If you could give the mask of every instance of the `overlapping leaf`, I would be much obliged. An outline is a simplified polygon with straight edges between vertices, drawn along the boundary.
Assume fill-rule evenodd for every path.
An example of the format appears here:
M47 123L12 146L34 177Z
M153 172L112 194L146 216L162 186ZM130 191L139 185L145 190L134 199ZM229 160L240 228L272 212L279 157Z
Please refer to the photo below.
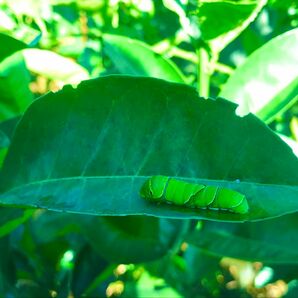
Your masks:
M175 64L171 61L154 52L150 47L143 42L126 37L117 35L106 34L103 36L104 46L104 50L113 62L120 73L139 76L147 76L164 79L170 81L181 83L184 83L186 80L184 76Z
M298 29L295 29L278 36L250 55L244 64L238 68L223 87L220 95L231 100L239 105L239 113L244 114L251 112L257 114L263 121L270 122L277 115L289 106L294 104L297 100L298 84L298 71L297 67L298 61L297 55L298 49Z
M188 241L198 247L218 256L227 256L235 258L244 259L250 261L259 261L273 264L276 263L287 263L289 264L298 263L298 253L296 248L298 244L297 226L298 218L298 213L289 215L266 221L254 223L234 224L219 223L209 222L205 222L202 229L195 231L188 236Z

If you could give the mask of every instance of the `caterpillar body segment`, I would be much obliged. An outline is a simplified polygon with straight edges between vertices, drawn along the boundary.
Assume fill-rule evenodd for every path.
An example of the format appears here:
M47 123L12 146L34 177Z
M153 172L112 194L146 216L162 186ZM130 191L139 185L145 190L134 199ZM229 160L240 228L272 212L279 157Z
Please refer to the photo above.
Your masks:
M189 183L165 176L157 175L158 176L153 176L145 181L140 191L140 195L145 199L151 201L165 203L192 208L204 208L220 210L224 210L235 213L243 214L248 213L249 207L245 195L233 190L216 186Z

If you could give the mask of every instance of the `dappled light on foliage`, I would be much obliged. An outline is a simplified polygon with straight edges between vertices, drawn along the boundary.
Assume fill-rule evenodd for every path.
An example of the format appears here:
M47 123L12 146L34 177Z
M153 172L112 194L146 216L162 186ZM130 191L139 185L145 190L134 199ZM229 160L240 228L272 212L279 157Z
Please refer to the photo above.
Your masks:
M298 3L293 0L237 0L233 1L151 0L0 0L0 297L57 298L103 297L144 298L154 297L175 298L298 298L298 100Z

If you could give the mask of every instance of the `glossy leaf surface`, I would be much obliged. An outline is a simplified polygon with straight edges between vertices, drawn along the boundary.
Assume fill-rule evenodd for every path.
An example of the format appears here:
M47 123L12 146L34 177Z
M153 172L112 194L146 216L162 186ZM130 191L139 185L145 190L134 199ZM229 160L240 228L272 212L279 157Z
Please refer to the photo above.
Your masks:
M221 99L215 100L199 98L193 88L156 79L119 76L110 76L83 82L76 90L68 86L58 93L49 93L32 104L18 125L0 176L1 203L41 207L53 210L99 215L149 215L178 218L202 218L233 221L258 220L298 211L298 160L289 147L266 126L252 114L242 118L235 115L235 104ZM189 182L221 186L233 189L246 195L250 209L249 213L244 215L208 210L195 210L185 207L153 204L142 199L139 194L140 188L146 179L153 175L164 175L178 178Z
M285 109L297 101L298 83L298 71L297 67L298 61L297 55L298 49L298 29L294 29L276 37L254 52L250 55L243 65L240 66L229 79L221 91L220 95L231 100L239 105L239 113L246 114L250 112L255 114L263 120L269 123L277 115Z
M120 73L139 76L146 76L158 78L179 83L184 83L186 80L181 72L173 62L163 57L159 54L155 52L147 45L143 42L123 36L105 34L103 37L105 55L108 55L113 62Z

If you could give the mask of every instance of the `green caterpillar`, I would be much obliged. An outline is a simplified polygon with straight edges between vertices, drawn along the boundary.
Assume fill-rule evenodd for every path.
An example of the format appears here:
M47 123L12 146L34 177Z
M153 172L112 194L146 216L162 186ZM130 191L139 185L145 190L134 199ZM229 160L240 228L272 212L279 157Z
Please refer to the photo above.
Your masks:
M235 213L243 214L248 213L249 207L245 195L233 190L215 186L208 186L201 184L194 184L159 175L160 176L153 176L145 181L140 191L140 196L147 200L157 202L162 202L175 205L184 205L191 208L206 208L224 210Z

